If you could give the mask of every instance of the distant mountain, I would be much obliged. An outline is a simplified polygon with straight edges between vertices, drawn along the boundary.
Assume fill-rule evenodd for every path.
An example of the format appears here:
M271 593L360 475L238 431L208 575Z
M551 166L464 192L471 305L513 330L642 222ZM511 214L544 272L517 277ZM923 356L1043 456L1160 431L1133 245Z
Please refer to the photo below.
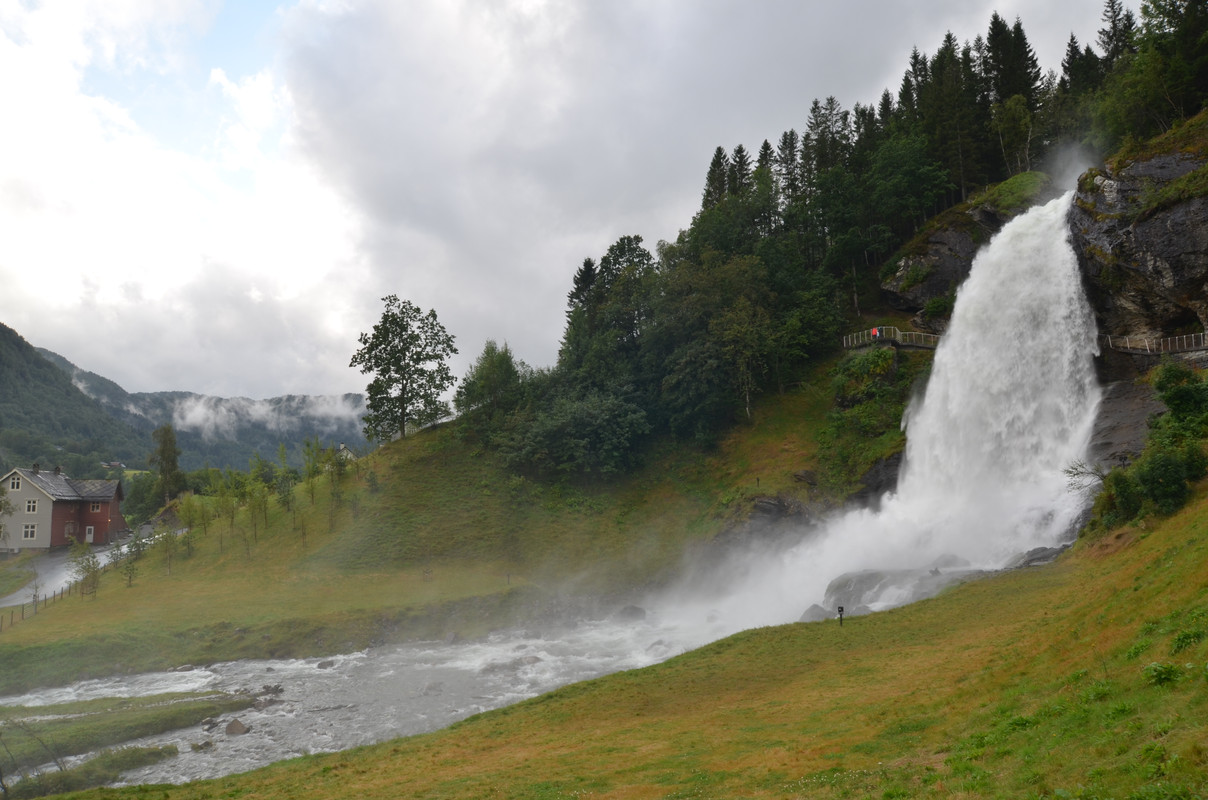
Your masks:
M101 462L145 462L150 446L149 436L106 411L102 404L77 389L68 376L45 358L13 329L0 323L0 469L31 465L36 462L45 466L58 465L75 478L98 477L106 474Z
M368 445L361 431L361 418L365 412L364 396L356 393L327 396L290 395L262 400L217 397L187 392L128 393L112 380L80 368L51 350L37 349L44 359L59 368L76 390L93 400L113 419L141 433L144 451L131 466L143 466L151 449L150 431L166 423L172 423L181 452L180 466L186 470L210 467L247 469L254 453L275 462L280 444L284 442L290 463L301 466L303 442L316 436L327 446L343 442L353 450L364 450Z

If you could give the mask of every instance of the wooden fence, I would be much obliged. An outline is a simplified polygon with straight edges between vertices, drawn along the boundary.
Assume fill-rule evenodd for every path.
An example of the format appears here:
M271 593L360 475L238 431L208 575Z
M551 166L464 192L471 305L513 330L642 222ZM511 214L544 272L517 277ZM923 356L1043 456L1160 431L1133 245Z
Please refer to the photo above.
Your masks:
M56 591L37 596L36 600L24 602L18 606L9 607L0 611L0 632L8 629L22 621L35 616L40 608L45 608L50 604L56 602L74 594L81 594L80 582L75 581ZM112 564L108 561L100 566L101 572L107 571Z

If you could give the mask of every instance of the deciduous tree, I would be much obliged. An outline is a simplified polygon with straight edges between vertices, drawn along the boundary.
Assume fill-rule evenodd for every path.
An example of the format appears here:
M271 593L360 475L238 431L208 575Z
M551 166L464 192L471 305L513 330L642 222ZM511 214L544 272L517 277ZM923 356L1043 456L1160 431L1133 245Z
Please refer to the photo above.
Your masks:
M367 388L367 413L364 418L366 438L385 442L397 435L405 436L408 424L426 424L448 414L447 404L440 397L454 382L447 363L449 358L457 353L453 338L439 322L433 309L424 314L416 305L393 294L382 299L386 306L381 319L370 333L362 333L359 338L360 348L352 357L350 365L373 377Z
M162 494L164 506L184 488L184 474L180 471L178 463L181 451L177 445L175 431L169 422L152 431L152 437L155 447L149 459L150 465L158 471L158 477L156 485L157 495Z

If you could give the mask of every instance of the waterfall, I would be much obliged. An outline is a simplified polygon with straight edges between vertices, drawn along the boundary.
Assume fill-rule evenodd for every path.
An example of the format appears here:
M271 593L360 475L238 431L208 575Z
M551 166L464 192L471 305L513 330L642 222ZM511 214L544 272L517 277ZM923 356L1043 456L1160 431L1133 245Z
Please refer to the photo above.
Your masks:
M907 448L897 490L884 498L878 510L858 510L841 515L787 553L751 569L724 598L699 596L684 607L687 613L700 613L702 605L728 629L790 621L812 604L824 604L816 613L833 614L835 604L875 611L921 598L971 572L1000 568L1030 549L1057 545L1072 536L1087 499L1069 490L1063 469L1085 455L1101 397L1092 362L1097 350L1096 331L1066 227L1071 193L1013 219L981 250L957 295L950 324L936 352L926 392L906 413Z
M1051 544L1067 530L1082 503L1067 492L1063 469L1085 453L1101 396L1092 361L1097 349L1094 318L1084 295L1076 258L1068 239L1066 218L1072 195L1067 195L1011 221L975 259L970 275L959 291L948 331L936 352L930 379L922 402L908 410L904 423L907 434L906 458L894 504L915 505L951 523L935 534L946 546L984 564L1031 546Z

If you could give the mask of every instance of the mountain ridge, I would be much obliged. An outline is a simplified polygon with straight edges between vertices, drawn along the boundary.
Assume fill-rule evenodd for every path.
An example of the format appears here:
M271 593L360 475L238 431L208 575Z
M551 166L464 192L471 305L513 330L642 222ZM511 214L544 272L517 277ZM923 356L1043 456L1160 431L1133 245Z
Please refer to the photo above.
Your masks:
M344 443L355 451L368 447L360 428L360 417L364 412L364 397L355 393L332 395L285 395L268 399L224 398L184 391L129 393L113 380L82 368L55 352L32 345L16 330L0 322L0 469L36 463L59 465L75 477L100 477L111 473L109 465L118 461L132 468L144 468L152 448L150 432L165 424L173 424L181 451L180 466L187 471L210 467L245 469L257 453L272 461L282 443L291 464L301 464L303 442L316 436L326 444Z

